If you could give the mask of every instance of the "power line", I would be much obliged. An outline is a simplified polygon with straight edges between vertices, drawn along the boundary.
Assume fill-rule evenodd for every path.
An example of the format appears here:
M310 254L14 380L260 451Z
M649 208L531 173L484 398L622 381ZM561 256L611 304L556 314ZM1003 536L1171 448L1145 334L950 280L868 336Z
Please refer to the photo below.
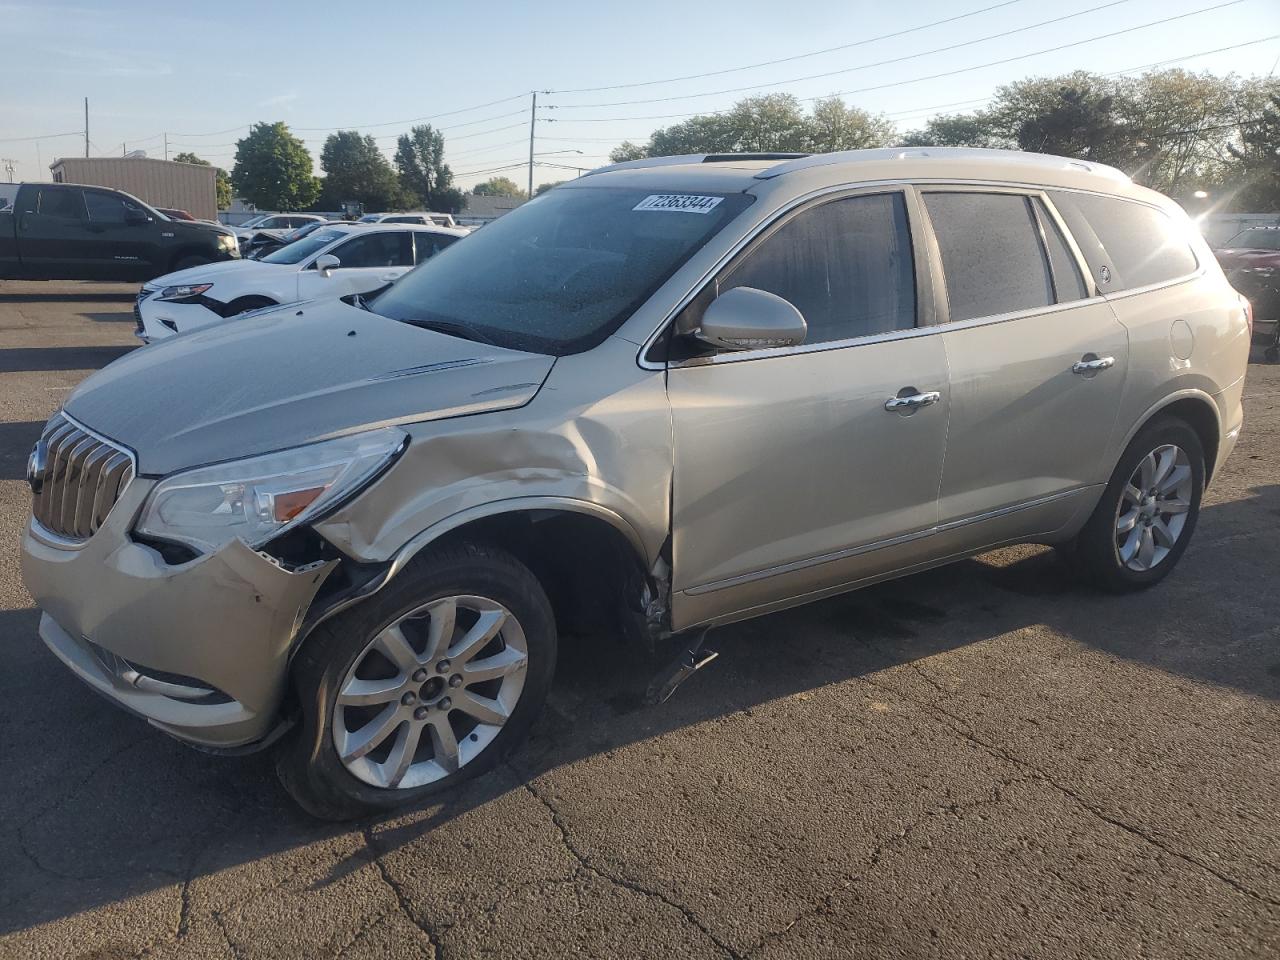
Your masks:
M1006 1L965 13L902 30L815 51L742 66L663 79L603 86L547 91L552 94L567 94L626 89L712 77L795 61L825 54L858 47L969 18L977 15L1017 4L1024 0L1004 0Z
M981 37L915 53L863 64L857 66L770 82L692 94L678 95L656 98L595 103L591 104L550 105L548 109L576 109L636 105L650 103L663 103L764 89L817 79L821 79L904 62L967 47L1072 19L1131 2L1133 0L1108 0L1108 2L1087 9ZM1230 0L1220 6L1227 6L1244 0Z
M1031 58L1138 31L1240 3L1245 0L1228 0L1226 2L1131 27L1094 36L1044 49L943 72L854 89L839 91L819 96L800 98L802 102L810 102L854 94L893 88L930 80L948 77ZM630 120L672 119L729 113L732 108L712 111L702 111L660 115L594 118L547 118L548 122L612 122ZM1192 54L1187 59L1202 54Z
M9 138L0 138L0 142L28 142L72 136L81 137L84 131L78 130L76 131L36 136Z

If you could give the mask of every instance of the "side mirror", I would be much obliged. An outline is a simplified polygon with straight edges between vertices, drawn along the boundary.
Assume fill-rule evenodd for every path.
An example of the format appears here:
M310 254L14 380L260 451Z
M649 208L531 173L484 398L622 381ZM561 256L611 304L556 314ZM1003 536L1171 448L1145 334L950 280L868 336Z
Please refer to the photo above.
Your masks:
M807 333L807 324L799 310L787 300L765 291L749 287L738 287L729 290L717 297L704 311L700 327L693 333L701 341L722 349L737 350L792 346L803 343Z
M332 254L324 254L315 260L315 267L325 278L329 277L332 271L340 267L341 263L340 259L336 256Z

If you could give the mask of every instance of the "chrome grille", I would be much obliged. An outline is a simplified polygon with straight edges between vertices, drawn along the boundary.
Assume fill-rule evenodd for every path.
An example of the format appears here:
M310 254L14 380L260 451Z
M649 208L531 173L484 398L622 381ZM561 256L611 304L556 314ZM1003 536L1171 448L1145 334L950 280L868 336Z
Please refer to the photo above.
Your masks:
M90 433L59 413L49 421L32 457L29 480L33 490L33 515L40 526L61 537L76 541L87 540L101 525L134 476L135 470L132 453Z

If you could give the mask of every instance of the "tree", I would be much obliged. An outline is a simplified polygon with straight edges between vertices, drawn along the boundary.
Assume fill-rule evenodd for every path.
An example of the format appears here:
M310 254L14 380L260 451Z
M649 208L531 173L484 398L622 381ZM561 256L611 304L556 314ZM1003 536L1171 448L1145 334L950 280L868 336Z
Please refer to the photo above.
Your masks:
M526 192L519 187L515 182L506 177L492 177L487 181L476 185L471 192L478 196L496 196L526 199Z
M453 185L453 173L444 160L444 137L429 125L414 126L410 132L399 137L395 157L395 164L403 191L425 209L442 212L460 213L465 203L463 193Z
M701 115L670 127L654 131L646 145L625 142L609 154L615 163L647 156L736 152L822 152L883 146L894 141L894 126L884 115L872 115L835 97L817 101L807 115L796 97L789 94L773 94L743 99L724 113Z
M220 209L226 209L230 206L232 198L232 189L229 175L224 169L216 167L215 189L216 193L216 206ZM186 163L204 166L211 166L210 162L201 158L190 152L180 152L173 157L175 162Z
M1254 109L1250 118L1241 124L1240 143L1229 145L1230 154L1235 161L1237 190L1232 203L1236 209L1257 212L1280 212L1280 81L1272 84L1270 90L1245 91L1242 99Z
M379 150L373 136L367 135L361 136L357 131L340 131L327 137L321 152L321 166L325 173L322 192L326 207L335 209L346 201L357 201L370 210L383 211L405 206L405 194L390 164Z
M539 196L567 181L554 181L556 182L542 183L535 190L535 196Z
M907 133L900 141L903 146L955 146L978 147L1008 147L1012 145L992 132L990 120L985 113L940 115L929 119L924 128Z
M231 176L232 185L238 193L259 208L284 211L300 210L312 204L318 196L320 186L312 172L312 158L302 141L291 134L285 123L255 123L249 133L237 142L235 162Z

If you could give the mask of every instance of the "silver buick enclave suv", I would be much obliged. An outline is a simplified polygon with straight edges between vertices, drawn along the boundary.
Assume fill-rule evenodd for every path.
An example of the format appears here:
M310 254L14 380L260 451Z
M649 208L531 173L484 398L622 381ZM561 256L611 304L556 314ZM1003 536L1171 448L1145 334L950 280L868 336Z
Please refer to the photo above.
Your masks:
M443 252L374 296L299 303L178 337L119 360L82 383L47 427L29 463L35 506L23 543L25 581L41 608L42 639L83 681L166 732L206 748L238 751L278 743L281 778L305 809L339 818L422 799L488 768L525 733L549 690L560 629L593 626L644 643L748 618L1019 541L1059 545L1104 588L1145 588L1170 573L1192 536L1204 487L1237 442L1250 331L1248 311L1179 207L1112 169L1067 159L992 151L930 149L832 154L685 156L617 164L556 188Z

